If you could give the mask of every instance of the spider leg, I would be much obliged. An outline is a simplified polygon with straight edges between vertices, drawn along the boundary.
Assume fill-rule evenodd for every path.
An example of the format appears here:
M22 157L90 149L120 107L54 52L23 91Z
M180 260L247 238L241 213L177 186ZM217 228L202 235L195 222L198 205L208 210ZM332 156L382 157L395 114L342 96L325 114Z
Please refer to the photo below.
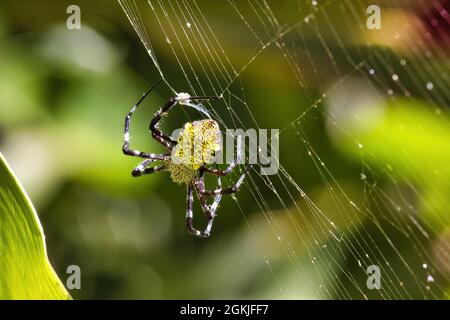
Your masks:
M193 227L193 186L192 184L188 184L187 189L187 194L186 203L187 201L186 210L186 228L189 233L195 236L204 238L207 237L207 236L198 230Z
M183 98L175 97L170 98L162 108L156 113L154 117L151 121L149 125L149 129L152 133L152 137L164 146L171 149L175 146L177 142L170 137L166 135L158 128L158 124L161 120L179 101L188 100L213 100L220 99L220 97L210 96L198 96L190 97Z
M223 98L220 96L190 96L185 99L177 99L180 100L217 100Z
M157 160L151 159L146 159L142 162L131 171L131 175L134 177L138 177L144 175L150 174L161 171L161 170L165 169L165 165L160 165L152 167L146 167L150 164Z
M170 110L170 109L178 103L178 99L171 97L166 103L155 115L151 121L149 125L149 129L152 133L152 137L164 146L171 149L175 146L177 142L170 137L164 134L158 127L158 123L161 121L162 117L166 115Z
M210 168L204 167L204 172L218 176L226 176L240 163L241 163L242 158L241 147L242 142L241 141L241 137L239 137L237 141L237 151L235 160L231 163L229 165L225 170L221 170L217 168Z
M131 118L134 113L137 109L141 103L154 88L160 83L162 79L157 82L145 93L143 95L128 113L125 118L124 131L124 141L122 149L124 154L127 155L137 157L153 159L158 160L164 160L164 156L151 153L147 153L136 150L130 149L130 132Z
M220 187L213 190L208 190L204 189L204 186L199 185L199 192L201 195L216 196L216 195L231 194L236 193L239 189L247 174L251 166L252 165L248 165L236 183L231 187L225 188L223 189Z
M213 203L209 207L206 200L206 196L200 193L198 189L205 189L203 176L201 176L195 185L196 189L201 205L203 211L208 221L208 223L203 233L203 234L209 238L214 219L216 215L215 213L220 202L223 194L216 194ZM218 183L219 189L221 186L221 181L219 176L218 179Z

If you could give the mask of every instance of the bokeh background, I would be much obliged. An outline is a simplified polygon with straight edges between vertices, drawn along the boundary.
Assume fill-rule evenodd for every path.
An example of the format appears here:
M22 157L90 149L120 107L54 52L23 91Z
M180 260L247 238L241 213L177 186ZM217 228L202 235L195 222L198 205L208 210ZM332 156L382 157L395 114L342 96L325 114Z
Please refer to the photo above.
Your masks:
M113 1L5 1L0 2L0 148L30 195L44 227L49 258L61 279L65 282L67 265L77 264L82 269L82 289L70 291L75 299L242 298L448 298L450 293L449 130L449 1L376 1L382 9L382 30L369 31L365 26L367 1L267 1L265 10L255 3L196 1L236 71L257 54L229 89L247 102L229 99L234 115L222 104L210 105L231 129L239 118L244 127L281 128L280 161L292 181L281 174L265 180L255 169L235 200L224 196L210 240L192 239L184 230L185 187L173 184L165 173L134 179L129 173L138 161L121 154L124 117L136 100L160 76L119 4ZM186 81L153 13L144 1L138 5L166 80L178 91L188 91L199 86ZM134 119L132 144L141 150L160 152L160 146L152 140L146 128L154 112L173 93L163 84L155 90ZM367 290L365 265L380 264L385 274L382 291ZM270 42L276 33L269 12L283 25L305 22L257 56L262 43ZM175 111L163 122L167 131L200 116L195 110ZM82 30L66 29L66 8L71 4L80 5ZM202 64L193 59L192 69L199 70L199 82L209 95L215 93L206 76L220 73L218 65L213 72L202 72ZM323 221L336 222L340 231L333 235ZM197 53L183 39L187 57ZM198 204L195 212L198 224L204 223ZM244 24L232 3L245 18Z

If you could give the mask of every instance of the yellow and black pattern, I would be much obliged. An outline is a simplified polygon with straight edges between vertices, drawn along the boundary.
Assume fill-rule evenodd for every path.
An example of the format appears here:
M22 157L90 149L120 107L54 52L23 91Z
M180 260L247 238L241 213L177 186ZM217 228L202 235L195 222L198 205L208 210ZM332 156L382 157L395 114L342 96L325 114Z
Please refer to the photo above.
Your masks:
M190 122L186 123L183 128L178 137L177 144L173 151L172 158L172 162L182 164L195 170L198 170L201 165L214 163L215 156L221 149L221 135L219 126L217 122L213 120L199 120L201 121Z

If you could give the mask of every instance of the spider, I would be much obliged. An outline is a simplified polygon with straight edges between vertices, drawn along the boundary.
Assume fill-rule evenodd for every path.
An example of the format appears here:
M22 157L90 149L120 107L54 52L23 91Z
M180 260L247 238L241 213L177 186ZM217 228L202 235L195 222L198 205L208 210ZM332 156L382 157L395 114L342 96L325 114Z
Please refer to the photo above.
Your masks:
M222 188L220 177L228 175L241 162L240 145L239 137L236 158L224 171L217 168L210 168L206 165L213 163L217 155L221 150L221 138L219 124L211 119L200 120L184 124L176 141L159 130L158 125L162 118L177 104L184 105L189 104L191 100L216 100L222 98L215 96L191 96L186 93L180 93L168 100L150 122L149 127L153 138L165 147L167 152L160 154L142 152L137 150L130 149L130 124L132 116L146 96L163 80L161 78L144 94L126 115L124 129L124 141L122 149L125 155L145 159L131 171L133 178L162 171L169 171L173 182L187 185L186 212L185 226L188 232L197 237L206 238L210 236L212 226L222 195L236 193L241 185L251 165L248 165L236 183L232 187ZM200 231L193 226L193 191L197 194L203 212L208 220L207 225L204 230ZM205 173L217 176L217 188L210 190L206 189L204 179ZM212 204L208 206L207 197L214 197ZM151 166L155 161L159 165Z

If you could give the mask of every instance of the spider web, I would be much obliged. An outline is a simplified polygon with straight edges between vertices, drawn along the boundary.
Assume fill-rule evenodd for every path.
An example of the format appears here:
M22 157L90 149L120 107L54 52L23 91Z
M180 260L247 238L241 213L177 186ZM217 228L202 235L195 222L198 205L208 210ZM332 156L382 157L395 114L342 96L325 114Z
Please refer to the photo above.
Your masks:
M396 46L401 38L403 50L395 51L381 47L376 37L361 39L361 34L366 33L366 9L370 4L365 1L285 1L281 4L264 0L226 1L217 6L203 5L200 0L151 1L118 0L159 73L173 92L186 91L194 95L223 95L223 102L208 105L208 110L223 128L280 128L280 169L277 175L262 176L257 168L253 168L245 184L266 224L262 227L242 208L239 200L235 198L236 209L240 211L247 224L247 231L258 250L262 262L273 278L272 289L258 296L269 298L358 299L380 298L384 299L443 298L448 289L450 245L438 237L450 222L448 214L438 216L433 224L423 218L422 211L437 206L445 208L448 204L445 194L439 194L430 201L426 189L418 186L417 180L427 181L428 172L422 172L406 149L402 164L407 170L399 172L392 168L391 158L371 152L360 140L366 129L352 122L358 114L351 106L359 96L355 88L361 88L361 96L372 100L394 102L416 98L436 107L431 116L440 119L448 115L448 66L438 65L435 59L445 59L445 48L433 36L422 39L411 36L411 28L417 27L399 9L414 9L429 20L434 19L424 1L384 1L381 9L388 8L398 23L396 31L383 41L385 47ZM291 106L292 120L288 123L261 121L256 108L282 108L283 101L265 86L249 89L246 81L249 73L259 69L261 77L272 75L263 67L270 57L275 57L278 64L269 68L280 68L288 73L289 85L301 95L302 103ZM315 143L324 139L327 133L337 137L336 144L346 141L356 159L349 164L358 187L354 188L343 179L330 154ZM304 192L302 175L295 159L284 159L283 147L295 149L298 163L307 164L321 185ZM378 290L371 290L366 286L367 268L375 264L382 269L382 287ZM251 90L260 92L266 97L267 105L256 106L246 94ZM445 168L438 168L438 175L448 182ZM437 0L432 5L440 12L446 11ZM279 262L287 261L289 279ZM445 30L437 27L433 30L448 37ZM179 74L177 79L167 78L166 74ZM270 230L269 235L260 233L261 227ZM428 111L419 111L419 116L428 117ZM376 118L380 111L369 109ZM402 69L402 79L396 74Z

